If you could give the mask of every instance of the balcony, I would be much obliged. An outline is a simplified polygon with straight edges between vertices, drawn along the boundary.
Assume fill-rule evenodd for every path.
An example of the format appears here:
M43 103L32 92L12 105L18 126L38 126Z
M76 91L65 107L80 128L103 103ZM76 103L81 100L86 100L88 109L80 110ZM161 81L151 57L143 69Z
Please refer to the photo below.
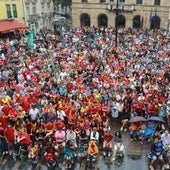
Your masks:
M44 19L46 19L48 17L48 13L41 13L41 17Z
M127 11L132 12L134 11L134 5L125 5L123 9L123 10L129 12Z
M30 15L25 16L27 17L27 21L32 22L34 22L39 19L39 15L37 14L34 14Z
M116 9L116 4L111 4L113 5L108 4L107 10L114 12L116 12L117 9L118 10L120 12L131 12L135 11L134 6L135 5L119 5L118 8Z

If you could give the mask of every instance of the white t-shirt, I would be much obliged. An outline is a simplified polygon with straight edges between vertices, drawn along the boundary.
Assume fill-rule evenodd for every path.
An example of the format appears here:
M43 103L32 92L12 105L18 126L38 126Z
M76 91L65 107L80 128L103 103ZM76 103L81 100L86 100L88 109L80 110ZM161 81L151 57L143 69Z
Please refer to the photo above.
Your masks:
M36 120L37 116L39 112L39 111L36 107L35 109L31 108L29 112L29 114L31 118L31 120Z

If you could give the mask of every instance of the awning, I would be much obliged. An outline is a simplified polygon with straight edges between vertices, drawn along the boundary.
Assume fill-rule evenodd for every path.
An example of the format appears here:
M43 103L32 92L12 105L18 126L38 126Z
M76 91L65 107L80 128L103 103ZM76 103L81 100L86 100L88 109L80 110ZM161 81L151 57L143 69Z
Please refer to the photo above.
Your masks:
M0 21L0 33L2 34L12 32L16 30L21 30L26 28L27 27L23 24L18 22L19 21L11 20L2 20L4 21Z

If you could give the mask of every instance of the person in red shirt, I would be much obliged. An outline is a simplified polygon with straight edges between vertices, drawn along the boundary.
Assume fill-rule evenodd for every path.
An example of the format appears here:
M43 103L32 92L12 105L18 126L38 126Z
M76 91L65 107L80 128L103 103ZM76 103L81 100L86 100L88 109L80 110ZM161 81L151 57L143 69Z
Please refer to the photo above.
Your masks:
M25 129L21 129L19 133L18 134L17 138L17 142L21 144L22 145L29 145L30 143L30 138L29 134L25 131L23 130Z
M105 157L106 153L105 150L107 150L111 151L112 149L112 144L113 136L109 131L108 129L107 129L104 134L103 137L103 146L104 152L103 153ZM109 152L109 155L111 155L111 152Z
M53 134L54 128L54 124L50 122L47 122L45 125L45 127L46 137L51 136Z
M12 154L15 140L15 129L10 123L9 125L8 123L7 128L6 127L4 132L5 138L7 142L8 148L8 149L10 156Z
M20 151L20 147L23 147L21 148L27 152L28 146L30 143L30 136L23 127L18 133L16 137L16 141L14 145L15 152L16 153L12 155L16 155L15 156L19 154L21 153L18 151Z
M4 126L3 128L2 123L0 123L0 154L8 154L8 148L7 143L5 139L4 132Z

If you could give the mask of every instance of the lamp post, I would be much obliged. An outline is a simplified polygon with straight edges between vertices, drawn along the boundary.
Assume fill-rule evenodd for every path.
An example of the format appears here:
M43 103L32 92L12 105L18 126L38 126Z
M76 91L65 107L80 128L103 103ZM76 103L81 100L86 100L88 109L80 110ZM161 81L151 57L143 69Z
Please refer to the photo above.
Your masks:
M115 22L115 47L117 47L118 43L118 18L120 11L123 11L124 3L124 1L118 0L116 0L116 7L113 2L114 2L114 0L110 0L110 3L108 5L108 10L114 12L115 12L116 17Z

